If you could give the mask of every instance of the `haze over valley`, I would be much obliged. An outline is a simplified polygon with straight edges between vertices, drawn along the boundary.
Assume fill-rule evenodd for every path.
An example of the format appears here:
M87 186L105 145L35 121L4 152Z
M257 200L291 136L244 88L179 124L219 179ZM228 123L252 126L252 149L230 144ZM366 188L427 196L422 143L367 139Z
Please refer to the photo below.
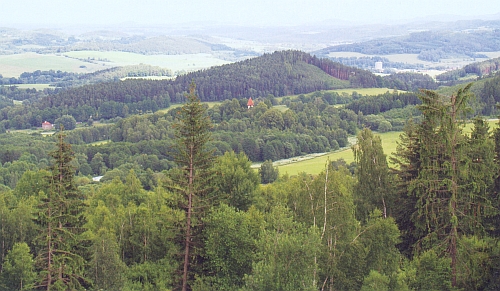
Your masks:
M0 291L26 290L219 291L334 291L498 290L500 285L500 57L500 9L497 1L438 0L402 1L398 0L216 1L125 0L47 1L17 0L2 4L0 11Z

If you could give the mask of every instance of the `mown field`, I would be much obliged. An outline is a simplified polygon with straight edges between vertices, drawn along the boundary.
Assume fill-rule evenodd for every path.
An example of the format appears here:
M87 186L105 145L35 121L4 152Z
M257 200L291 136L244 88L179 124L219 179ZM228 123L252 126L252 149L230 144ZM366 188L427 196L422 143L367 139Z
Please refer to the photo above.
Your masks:
M59 54L47 54L27 53L11 55L0 55L0 74L4 77L17 77L24 72L32 72L38 70L59 70L68 72L83 73L88 73L113 67L131 65L146 64L169 69L174 72L179 71L192 71L229 63L229 62L216 58L209 54L160 55L145 55L133 53L121 52L78 51L72 51ZM89 59L93 61L83 61Z
M354 157L351 148L345 148L345 149L307 160L302 161L288 164L286 165L278 166L281 175L286 173L289 175L296 175L301 172L306 172L306 173L315 175L318 174L325 169L325 167L327 160L334 161L340 159L344 159L348 164L354 161ZM388 157L391 152L392 153L396 151L397 141L399 137L402 132L389 132L380 134L376 133L376 135L380 135L385 153Z
M59 70L68 72L83 73L88 73L108 68L110 67L100 64L94 64L70 58L65 57L61 54L49 54L23 53L25 54L5 55L0 55L0 74L4 77L19 77L24 72L32 72L38 70L46 71L51 70Z
M319 173L324 170L327 160L334 161L340 159L344 159L348 164L354 161L352 149L348 148L346 149L326 154L322 156L289 164L278 166L281 175L286 173L289 175L296 175L301 172L305 172L314 175ZM374 133L381 137L383 149L387 157L391 156L396 151L397 143L402 132L398 131L399 132ZM493 119L488 121L491 130L497 127L498 121ZM470 132L473 124L468 124L465 128L465 132Z
M11 86L15 86L19 88L26 89L33 89L33 88L37 90L41 90L49 88L53 88L55 87L51 87L50 84L16 84Z
M194 54L172 55L144 55L135 53L123 52L111 52L89 51L71 51L64 54L72 58L84 59L89 58L99 60L106 60L106 64L113 67L130 65L145 64L156 66L169 69L173 72L180 71L192 71L225 64L229 63L229 62L216 58L209 54L204 53Z

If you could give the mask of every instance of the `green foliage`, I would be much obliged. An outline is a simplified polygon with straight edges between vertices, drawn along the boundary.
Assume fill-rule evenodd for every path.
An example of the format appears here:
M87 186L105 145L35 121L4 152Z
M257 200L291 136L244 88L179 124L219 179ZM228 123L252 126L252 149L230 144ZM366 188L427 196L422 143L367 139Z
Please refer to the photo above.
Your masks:
M363 278L366 274L364 269L366 252L361 244L356 239L359 224L355 217L355 208L353 194L355 181L349 172L344 167L334 171L327 162L327 168L319 175L313 178L305 174L300 175L285 182L286 188L282 190L288 193L288 206L293 210L296 220L319 229L322 244L321 253L317 259L318 264L323 267L318 272L318 282L324 282L325 286L342 290L352 290L360 287Z
M268 110L263 114L261 115L260 119L260 123L262 127L271 129L275 128L281 130L284 128L284 121L282 113L279 110L275 109L270 109L272 110Z
M374 270L381 274L389 276L395 273L399 269L400 254L396 247L399 242L399 237L400 233L394 220L392 217L384 218L380 210L377 209L372 213L368 222L360 234L361 243L364 245L367 252L366 269L369 270Z
M177 185L174 189L178 190L182 195L185 200L183 207L186 213L186 218L184 239L184 257L182 283L182 290L186 291L193 280L191 269L191 248L195 240L193 241L194 233L199 233L201 229L201 225L196 225L197 221L201 222L205 210L211 206L209 198L207 194L209 189L212 176L213 150L208 147L208 143L211 139L211 135L210 130L212 126L210 119L206 113L206 108L201 105L200 100L195 93L196 86L193 81L190 86L189 92L186 96L187 102L178 112L178 117L177 121L174 125L175 135L174 154L176 163L182 168L179 176L174 174L173 179ZM196 237L196 242L200 239Z
M294 221L291 214L286 208L280 207L276 207L271 212L266 220L267 225L257 243L257 258L254 262L251 275L245 277L245 290L317 290L318 281L316 275L318 270L318 266L316 261L317 256L320 252L320 236L317 229L307 227Z
M64 115L60 117L56 119L55 119L54 123L56 127L61 128L68 130L72 130L76 128L76 121L74 117L70 115Z
M50 154L54 160L53 164L50 168L49 185L46 196L42 193L41 202L38 206L36 221L42 230L36 240L38 245L37 266L40 272L36 282L36 286L47 288L53 288L57 290L74 289L82 289L86 283L84 277L84 265L85 261L83 248L87 242L83 237L85 218L83 214L85 209L84 198L74 183L74 169L70 166L73 156L71 146L64 141L64 136L61 132L58 136L57 149Z
M247 210L252 203L253 203L255 194L260 181L258 174L251 167L251 163L244 153L237 154L232 151L225 153L223 156L218 158L214 166L214 170L216 174L213 180L213 184L218 194L219 200L226 201L228 205L240 210Z
M390 290L389 287L390 279L389 277L378 272L374 270L371 270L368 276L363 280L363 284L361 288L361 291L386 291Z
M93 240L92 253L92 257L89 270L91 270L88 275L92 280L94 287L98 289L109 290L120 290L123 285L124 279L124 273L126 269L125 265L119 255L119 250L116 238L108 229L101 228Z
M34 262L33 257L27 244L23 242L24 243L16 243L6 256L2 266L2 273L0 276L5 287L5 290L32 290L36 275L34 268ZM0 288L2 288L1 283Z
M162 260L157 262L148 262L141 264L137 264L130 266L125 274L127 279L122 289L128 291L151 291L170 290L169 286L172 286L172 276L168 276L172 271L172 266L170 265L168 260Z
M267 160L263 163L262 163L260 169L259 167L259 171L260 179L262 184L266 184L271 183L278 179L279 175L279 171L277 167L274 167L272 162L271 160Z
M50 174L48 171L44 170L32 171L29 170L24 173L14 189L14 194L18 199L31 197L34 196L38 196L39 192L47 189L48 185L48 178Z
M252 207L248 212L243 212L222 204L221 206L213 210L205 220L206 226L203 232L205 239L205 252L204 256L206 260L205 274L210 274L199 280L209 284L213 290L233 290L243 285L243 279L244 275L252 274L252 264L256 257L257 248L256 241L260 234L264 221L263 215Z
M391 190L390 183L389 169L383 149L381 140L379 136L374 136L370 129L365 128L358 134L357 143L353 148L354 157L357 164L356 175L358 182L356 188L357 212L357 218L362 221L366 221L368 214L377 208L383 211L383 216L386 217L391 214L394 202L394 196Z
M414 290L427 290L434 291L449 290L452 288L451 279L451 260L448 258L440 258L433 250L429 250L420 255L413 260L411 268L415 268L415 277L411 278L408 286Z

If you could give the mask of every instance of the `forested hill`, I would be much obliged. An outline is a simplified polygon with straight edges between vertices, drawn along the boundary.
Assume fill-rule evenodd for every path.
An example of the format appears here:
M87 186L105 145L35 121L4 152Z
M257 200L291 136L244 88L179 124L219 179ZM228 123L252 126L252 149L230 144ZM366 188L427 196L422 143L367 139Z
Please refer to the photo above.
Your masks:
M306 53L298 51L281 51L242 61L182 75L173 80L151 81L139 80L106 84L98 84L75 89L64 92L53 98L53 106L62 105L75 106L82 102L89 104L109 101L123 102L127 103L125 96L130 95L135 98L144 98L149 99L159 95L169 96L172 102L184 102L183 94L193 80L196 83L198 94L202 101L220 101L235 98L243 98L265 96L271 94L277 97L281 96L314 92L320 90L353 87L379 87L383 84L381 78L374 75L370 72L336 63L326 59L319 59ZM82 101L91 97L88 102ZM135 103L142 100L131 100Z
M500 58L492 58L494 59L489 59L485 61L473 63L465 66L465 67L458 69L446 72L435 77L439 81L455 81L468 75L475 75L479 77L500 71Z
M479 52L489 52L497 50L500 42L500 29L493 30L484 30L453 32L447 31L429 31L415 32L405 36L390 37L385 39L370 40L365 42L335 46L326 48L316 52L317 55L326 56L331 52L340 52L344 51L353 52L357 52L369 55L409 54L418 54L418 58L422 60L437 62L441 59L454 55L461 55L474 58L479 57L486 57Z
M194 72L178 77L174 83L182 89L186 88L193 79L196 83L200 98L205 101L212 101L233 98L265 96L269 94L280 96L307 93L320 90L350 87L382 87L382 79L367 71L347 66L324 59L320 59L307 53L296 51L281 51L236 63L216 67L206 70Z
M263 97L270 95L279 96L308 93L320 90L354 87L382 87L383 83L382 78L363 70L346 66L326 59L321 59L299 51L281 51L235 63L178 76L175 80L131 80L99 83L66 90L54 95L50 95L34 101L26 101L23 108L8 107L0 110L1 120L12 120L18 116L14 125L11 121L10 128L27 128L40 125L44 121L54 122L58 117L66 114L71 115L78 121L85 121L91 116L108 119L143 112L152 112L169 106L170 102L184 102L184 93L192 81L196 83L198 95L202 101L219 101L236 98Z

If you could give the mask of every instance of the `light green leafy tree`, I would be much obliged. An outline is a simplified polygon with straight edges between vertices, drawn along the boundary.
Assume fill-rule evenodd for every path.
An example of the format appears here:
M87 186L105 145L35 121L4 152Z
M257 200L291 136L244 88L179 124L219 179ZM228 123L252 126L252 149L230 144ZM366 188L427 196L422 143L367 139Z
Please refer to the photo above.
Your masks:
M13 247L8 253L3 264L2 269L3 272L0 277L4 279L2 281L5 286L6 290L32 290L36 275L34 268L34 260L27 243L15 243Z
M357 144L353 146L354 157L357 164L356 175L358 183L357 184L355 194L357 205L358 220L365 221L370 213L376 208L380 209L386 218L390 214L390 210L395 197L392 194L389 172L386 156L383 152L382 144L380 136L375 136L370 129L365 128L357 135Z
M105 290L120 290L124 283L124 275L126 267L120 257L119 251L120 252L115 235L110 230L103 228L101 228L93 239L93 244L91 249L92 255L88 275L92 280L95 288Z
M230 152L226 152L223 156L218 158L214 166L214 171L217 173L213 180L213 184L221 200L227 201L227 204L241 210L247 210L253 202L256 191L259 185L260 180L258 175L251 167L251 163L244 153L237 154L232 151Z
M205 220L204 237L205 242L204 255L206 262L204 269L205 276L199 277L193 290L234 290L243 286L243 279L245 274L251 274L252 270L252 263L256 257L257 247L256 243L264 223L264 218L263 214L252 207L246 212L238 210L222 203L220 206L213 210Z
M257 243L257 257L254 262L251 275L245 276L245 288L242 290L274 290L278 291L293 290L317 290L318 284L316 277L316 273L318 269L317 256L320 252L321 247L320 234L316 228L307 226L294 220L291 212L284 207L278 206L274 208L266 219L266 226L262 234Z
M278 168L273 166L273 164L271 160L267 160L263 163L262 163L260 168L259 169L259 173L261 180L261 184L266 184L271 183L277 180L279 176L279 170Z
M378 272L374 270L371 270L368 276L364 278L363 284L361 288L361 291L389 291L390 289L390 279L389 277Z

